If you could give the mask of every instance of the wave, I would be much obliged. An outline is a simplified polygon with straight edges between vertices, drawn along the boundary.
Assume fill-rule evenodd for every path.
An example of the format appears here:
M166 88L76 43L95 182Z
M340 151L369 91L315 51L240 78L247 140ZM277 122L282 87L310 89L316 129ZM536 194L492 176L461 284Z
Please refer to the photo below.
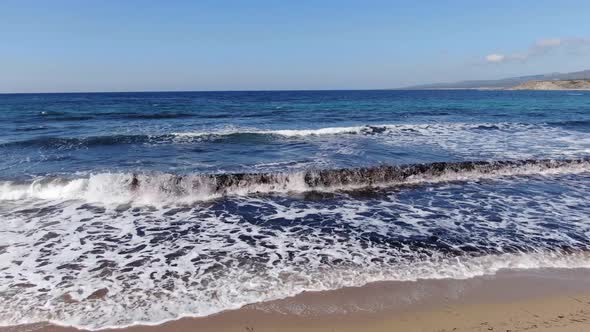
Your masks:
M369 125L345 127L329 127L314 129L281 129L273 130L238 128L227 128L210 131L186 132L178 132L167 134L161 134L147 135L143 134L131 135L124 134L82 137L37 137L27 140L2 143L0 147L26 147L31 146L51 148L64 148L84 146L131 144L158 144L189 143L199 141L220 141L231 139L238 141L245 141L252 139L280 137L289 138L298 138L318 136L359 135L369 136L378 135L406 135L410 134L421 135L429 135L445 133L460 130L525 130L535 125L514 123L476 123L472 124L462 123L440 123L438 124L397 124Z
M18 127L14 130L18 132L39 131L48 129L48 127L39 125L41 126L36 126Z
M74 114L66 112L56 111L39 111L39 116L43 118L44 121L83 121L95 119L95 115L85 114Z
M41 311L42 306L38 304L30 305L31 309L25 312L10 303L6 305L12 316L0 315L0 326L7 327L25 324L37 324L41 322L48 322L54 325L92 331L127 328L137 326L155 326L183 318L194 318L205 317L229 310L235 310L248 305L254 305L295 296L301 293L327 291L351 287L361 287L375 282L394 281L404 282L409 281L446 279L465 280L478 277L494 275L503 270L566 269L589 269L590 265L587 252L576 252L570 255L543 252L494 255L443 260L436 262L418 262L402 264L397 267L375 269L374 265L364 269L362 273L332 269L308 275L300 275L297 283L293 285L272 282L278 278L271 278L270 282L262 281L260 277L254 276L247 282L241 282L240 274L222 279L225 285L232 285L232 293L218 289L212 292L213 297L209 297L201 290L192 290L195 295L188 296L171 291L164 292L155 296L134 290L133 297L142 299L142 305L128 306L126 302L128 294L115 294L114 299L106 298L95 302L88 300L94 287L87 287L70 301L52 301L44 306L54 309L55 313L48 318L47 310ZM247 288L253 284L263 286L254 290ZM123 307L127 310L112 310Z
M562 127L575 129L578 128L586 128L590 127L590 120L570 120L568 121L564 121L552 122L548 123L549 125Z
M95 136L75 138L76 137L37 137L29 140L1 143L0 147L32 147L55 148L68 148L85 147L109 145L139 144L165 142L168 140L173 139L173 135L112 135L108 136Z
M68 112L50 111L43 111L38 114L46 121L81 121L88 120L111 119L134 119L139 120L162 119L168 119L185 118L199 116L201 115L197 113L183 112L138 112L102 112L91 114L73 114Z
M197 116L197 114L188 113L170 112L165 112L161 113L123 113L125 114L114 113L109 116L113 118L132 119L144 120L155 119L166 119L187 118ZM101 115L103 114L98 114Z
M536 160L440 162L425 164L325 170L311 170L296 172L254 173L198 174L182 175L154 173L131 174L127 173L105 173L93 174L86 178L71 179L59 178L40 178L30 182L16 182L8 181L0 182L0 200L17 200L30 199L53 200L81 200L109 204L113 203L120 204L132 202L141 204L158 205L172 203L188 203L196 201L213 199L225 196L316 191L358 190L357 189L455 181L468 181L508 176L541 175L590 172L590 159L581 159L557 160L544 159Z
M341 127L331 127L315 129L295 129L273 130L238 130L240 129L214 132L196 132L174 133L172 134L179 137L193 137L216 136L226 136L240 134L274 135L287 137L306 136L334 135L343 134L368 134L384 132L391 126L386 125L378 126L370 126Z
M481 129L494 130L517 129L524 129L533 125L528 124L512 123L434 123L432 124L392 124L370 125L343 127L329 127L314 129L286 129L268 130L254 129L250 130L246 129L233 129L209 132L184 132L171 134L180 137L226 136L240 134L276 135L276 136L293 137L318 136L347 134L354 135L368 135L411 132L426 134L433 132L438 132L446 130L455 130L459 129L466 130L476 130Z

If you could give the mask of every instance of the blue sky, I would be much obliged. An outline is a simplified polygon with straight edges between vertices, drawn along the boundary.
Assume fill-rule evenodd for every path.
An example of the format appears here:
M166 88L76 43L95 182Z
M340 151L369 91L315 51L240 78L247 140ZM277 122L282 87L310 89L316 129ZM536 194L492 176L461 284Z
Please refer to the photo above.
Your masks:
M47 1L5 0L0 3L0 92L99 91L313 89L394 88L413 84L471 79L491 79L518 75L590 69L590 1L547 1L543 0L497 1L350 1L346 0L304 1L108 1Z

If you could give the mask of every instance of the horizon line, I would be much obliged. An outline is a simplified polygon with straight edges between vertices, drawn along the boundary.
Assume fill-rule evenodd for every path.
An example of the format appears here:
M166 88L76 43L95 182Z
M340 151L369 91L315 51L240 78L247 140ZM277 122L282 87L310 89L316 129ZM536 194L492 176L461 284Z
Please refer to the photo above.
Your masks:
M128 93L185 93L204 92L202 93L211 92L298 92L296 91L305 92L312 92L316 91L320 92L325 91L379 91L402 90L431 90L429 89L396 88L369 88L365 89L361 88L355 89L351 88L349 89L250 89L246 89L242 90L238 89L234 90L144 90L108 91L56 91L34 92L0 92L0 95L34 94L105 94Z

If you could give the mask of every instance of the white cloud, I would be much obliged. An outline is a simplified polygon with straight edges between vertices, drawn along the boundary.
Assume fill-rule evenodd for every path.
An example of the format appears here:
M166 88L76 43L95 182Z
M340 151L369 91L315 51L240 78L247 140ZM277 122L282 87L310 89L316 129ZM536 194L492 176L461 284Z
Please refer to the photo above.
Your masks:
M509 55L499 54L492 54L485 56L485 61L489 63L504 63L514 61L525 61L532 57L544 55L554 50L562 48L566 49L571 52L578 52L585 47L590 46L590 38L571 38L567 39L555 38L548 38L546 39L541 39L537 41L524 52L508 54Z
M505 58L505 56L501 54L491 54L486 56L486 60L493 63L502 62Z
M536 47L544 48L549 47L556 47L561 45L562 41L561 39L557 38L553 38L551 39L542 39L536 42Z

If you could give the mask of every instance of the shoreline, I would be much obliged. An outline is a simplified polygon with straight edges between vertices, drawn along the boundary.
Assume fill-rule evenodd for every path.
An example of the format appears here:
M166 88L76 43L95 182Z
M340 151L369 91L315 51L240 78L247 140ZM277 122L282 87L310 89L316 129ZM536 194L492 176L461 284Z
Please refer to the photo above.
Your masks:
M461 280L455 279L434 279L402 282L394 281L375 282L361 287L354 287L322 292L305 292L289 298L247 305L239 309L226 311L205 317L191 318L182 318L157 325L139 325L123 328L99 330L104 332L207 331L318 331L459 331L581 331L590 330L590 269L532 269L528 270L503 270L494 275L484 276ZM51 332L75 332L84 330L41 323L0 328L1 332L21 332L28 331Z

